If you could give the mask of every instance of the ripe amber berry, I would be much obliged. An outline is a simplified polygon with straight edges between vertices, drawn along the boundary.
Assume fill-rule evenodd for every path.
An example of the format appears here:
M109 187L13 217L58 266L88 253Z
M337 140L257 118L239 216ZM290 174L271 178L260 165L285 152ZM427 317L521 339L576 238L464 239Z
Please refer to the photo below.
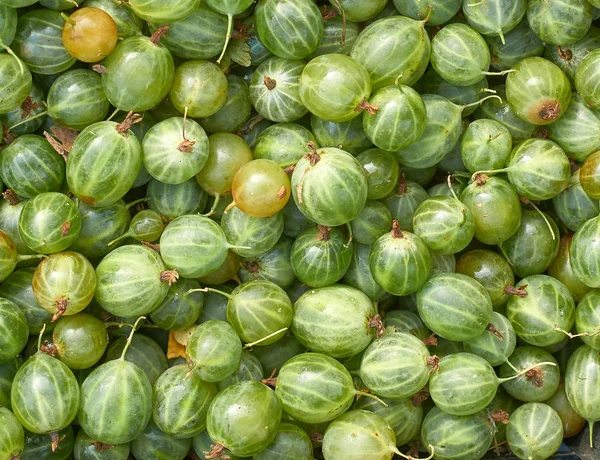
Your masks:
M62 40L65 47L72 56L81 61L91 63L100 61L110 54L116 45L118 37L117 27L115 22L109 14L97 8L90 7L86 7L76 11L70 16L65 18L65 22L62 32Z

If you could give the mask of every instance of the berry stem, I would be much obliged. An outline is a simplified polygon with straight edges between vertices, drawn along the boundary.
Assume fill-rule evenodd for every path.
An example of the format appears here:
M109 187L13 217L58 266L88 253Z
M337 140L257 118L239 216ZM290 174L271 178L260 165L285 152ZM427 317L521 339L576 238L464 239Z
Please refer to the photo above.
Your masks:
M221 54L217 60L217 64L220 64L225 54L230 40L232 35L233 25L233 15L229 14L228 17L228 27L225 41L223 49L221 53Z
M28 117L17 123L8 128L9 130L10 131L19 126L29 122L47 115L48 111L44 111L30 117Z
M487 100L492 99L494 98L499 100L501 103L503 102L500 96L496 95L497 94L493 94L488 96L487 96L480 99L478 101L460 106L462 111L467 108L480 105Z
M213 288L209 288L207 287L205 288L195 289L191 289L186 292L186 294L190 294L194 292L217 293L225 297L230 300L233 298L230 294L224 292Z
M553 362L541 362L527 368L519 371L514 375L510 377L502 378L498 378L497 380L499 384L518 378L526 374L530 371L540 367L547 366L557 366L557 364Z
M125 359L126 353L131 344L133 337L134 334L140 321L146 320L146 317L142 316L140 316L136 321L133 326L132 330L129 335L126 343L121 355L119 359L120 360L124 361Z
M43 336L43 335L46 329L46 323L44 323L38 337L37 348L38 352L41 348Z
M357 391L359 390L355 391L355 395L360 396L364 396L375 400L382 404L386 407L388 407L388 404L386 403L377 396L371 393L363 391Z
M245 344L243 348L246 349L252 348L254 346L279 334L288 330L287 326L274 332L256 341L249 343Z
M220 194L216 193L218 194L215 194L213 205L212 204L211 208L208 213L204 214L200 214L205 217L209 217L215 214L220 200Z

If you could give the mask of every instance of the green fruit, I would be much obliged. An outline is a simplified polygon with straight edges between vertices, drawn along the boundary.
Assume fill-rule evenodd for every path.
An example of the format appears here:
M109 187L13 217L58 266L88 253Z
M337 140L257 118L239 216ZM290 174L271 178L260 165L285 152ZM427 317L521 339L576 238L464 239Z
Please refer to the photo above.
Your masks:
M185 120L181 118L169 118L152 126L145 135L142 145L144 166L150 175L159 181L168 184L180 184L191 179L204 168L208 158L208 138L202 127L193 120Z
M365 28L359 35L349 55L369 72L374 91L396 83L411 86L425 73L429 59L431 47L429 37L425 29L423 21L417 21L409 18L394 15L374 22Z
M259 280L241 284L231 293L227 307L227 320L235 329L238 335L244 342L251 343L261 341L257 345L265 346L275 342L281 338L291 323L294 312L288 296L282 288L266 280Z
M474 121L468 125L462 137L460 144L460 151L462 160L466 168L472 173L483 170L500 169L505 166L509 158L512 147L512 138L510 132L504 125L497 121L489 119L480 119Z
M373 244L369 260L369 264L373 278L385 291L395 295L407 295L418 291L423 286L429 275L431 267L431 258L428 247L420 237L410 232L402 232L397 221L393 221L391 232L384 234Z
M293 198L300 211L310 219L321 225L333 227L347 223L356 217L362 209L367 199L367 181L365 172L357 160L348 153L338 148L322 148L304 156L299 160L293 173L291 182Z
M506 317L497 312L493 312L489 324L484 332L480 335L464 342L464 347L465 351L483 357L490 365L495 366L504 365L515 350L517 339L514 329ZM518 369L528 368L530 365L518 365ZM506 385L511 383L507 381Z
M179 439L162 431L151 421L150 421L142 433L135 439L131 443L131 452L135 459L178 460L184 460L191 449L192 443L192 439Z
M473 216L463 203L453 197L434 197L426 200L416 209L413 220L414 233L419 236L431 250L443 254L454 254L463 250L472 241L475 230L475 225Z
M505 291L506 286L512 286L514 283L514 274L511 267L503 257L494 252L487 250L474 250L465 253L459 258L456 264L456 272L472 277L480 283L487 291L494 307L498 307L504 304L507 300L509 296Z
M360 378L368 389L379 396L396 400L407 398L419 392L428 382L430 371L430 364L429 353L426 347L420 339L410 334L402 332L387 333L367 347L360 362Z
M120 358L115 360L109 361L96 368L84 381L81 387L81 401L78 416L78 420L81 427L88 435L102 443L111 445L127 443L138 437L144 430L152 415L152 386L143 370L134 364L124 359L133 335L133 330Z
M112 105L125 112L147 110L159 104L168 93L173 83L174 71L174 64L172 56L166 47L159 43L160 37L157 32L151 39L142 35L131 36L120 42L103 62L103 67L107 70L102 73L102 84L107 98Z
M128 123L117 124L111 121L102 121L88 126L77 137L69 154L66 176L68 185L72 193L86 204L95 207L101 207L113 204L123 197L132 186L139 171L142 163L142 149L139 141L128 128Z
M154 324L165 330L175 330L186 329L196 322L203 310L205 295L201 292L188 292L200 288L200 284L196 280L181 279L170 287L167 296L159 306L151 312L150 317Z
M592 20L592 7L587 1L581 0L575 0L567 3L560 1L530 0L527 7L527 18L529 25L532 29L540 38L544 42L551 45L568 45L576 42L584 37L590 28Z
M490 50L491 60L491 66L500 71L508 70L521 60L527 57L537 56L541 56L546 49L543 42L540 39L530 28L526 19L523 19L519 24L505 35L503 40L501 36L494 37L486 36L485 39Z
M592 445L594 424L600 419L600 393L597 386L588 384L598 378L600 374L600 358L596 350L586 345L578 348L569 359L566 369L565 376L565 390L568 401L576 413L583 418L588 421L590 429L590 446Z
M600 338L598 335L594 335L598 329L597 320L600 311L597 306L597 302L600 291L596 290L591 290L581 298L577 307L575 314L575 323L578 334L583 334L581 338L585 344L597 350L600 349Z
M58 323L53 333L53 344L57 352L57 357L73 370L84 369L88 369L97 363L103 356L109 341L105 323L94 317L83 313L72 316L62 318Z
M338 281L342 278L349 267L353 251L352 246L347 244L347 237L338 229L330 229L321 225L317 227L311 227L303 231L293 243L290 254L290 263L296 277L305 284L312 287L322 287L330 285Z
M254 71L249 89L251 99L256 111L266 119L276 122L291 122L297 120L307 113L307 109L303 104L300 98L299 85L299 80L305 65L304 61L283 59L275 56L265 61Z
M547 125L560 118L568 108L571 98L571 86L567 77L555 64L541 57L530 57L524 59L514 66L506 81L506 98L512 109L519 118L535 125Z
M125 360L132 363L141 369L147 377L152 386L156 381L167 369L168 365L165 353L157 343L150 338L143 335L134 335L132 342L125 352ZM106 353L106 361L119 359L123 352L127 343L127 337L121 337L111 344Z
M16 358L26 346L29 334L29 328L25 314L19 307L9 300L0 297L0 363L7 362Z
M214 114L201 120L201 124L207 131L212 133L223 132L245 132L244 127L249 120L252 112L252 104L249 92L248 83L241 77L231 74L227 76L228 85L227 92L227 99L224 105ZM269 123L267 119L261 121Z
M170 368L159 377L154 386L153 409L153 420L160 430L178 439L187 439L196 436L206 429L206 418L209 405L218 392L215 384L204 382L196 372L190 372L190 368L185 363Z
M208 194L201 188L196 179L191 179L179 185L171 185L165 184L154 179L150 179L146 193L149 199L148 204L149 208L156 211L167 220L172 220L177 217L189 214L199 213L203 211L208 200Z
M369 264L371 250L371 246L360 244L355 242L351 261L347 271L342 279L343 283L360 290L368 296L371 300L376 301L381 300L387 293L373 278Z
M19 369L13 381L11 393L11 404L16 417L24 428L32 432L40 434L49 433L61 430L69 426L76 416L79 406L80 388L72 372L65 364L41 351L37 351L34 355L27 360Z
M219 67L212 62L201 60L187 61L180 65L175 71L172 85L169 92L170 99L176 109L183 114L187 113L191 117L201 118L210 116L216 113L227 101L227 79Z
M413 168L421 169L434 166L446 157L458 143L461 133L462 107L451 102L442 96L434 95L423 95L422 97L427 113L427 121L422 135L417 141L405 149L395 152L395 156L401 164Z
M363 111L376 112L375 108L368 103L372 88L369 74L364 67L352 58L341 54L330 54L317 57L310 61L304 68L300 77L300 83L299 92L302 103L312 114L323 119L335 122L347 122L356 117Z
M11 46L16 55L20 57L24 64L33 72L44 75L50 75L62 72L70 68L77 61L67 51L63 44L61 36L64 20L59 12L46 9L35 9L24 14L19 18L16 34Z
M549 346L561 342L564 338L564 334L554 328L558 328L569 331L573 325L575 317L575 307L573 299L567 288L559 281L547 275L534 275L521 279L519 289L509 299L507 303L507 316L513 326L518 337L532 345L542 347Z
M429 446L427 449L430 454L434 454L438 460L474 460L482 458L491 446L494 435L494 426L484 411L472 415L458 416L447 414L435 406L426 415L421 428L421 438L424 445Z
M284 224L284 218L280 212L268 217L256 217L246 214L236 206L225 213L220 221L224 236L232 246L232 251L243 257L250 257L257 256L272 248L277 242L282 235Z
M247 351L244 351L238 367L234 373L225 379L217 383L217 387L220 391L230 386L243 381L262 381L265 374L261 363L256 356Z
M393 4L402 15L417 20L422 20L428 18L426 25L433 26L437 26L445 23L452 19L460 10L461 4L461 0L427 0L425 3L420 0L393 0Z
M335 147L340 148L353 155L357 155L367 149L373 147L372 143L366 135L363 128L362 118L358 117L346 122L335 122L320 118L311 114L311 130L317 140L318 145L322 147Z
M536 347L523 346L516 348L510 358L510 366L507 362L500 367L499 374L501 378L511 377L516 375L514 368L519 369L529 369L526 373L512 380L507 381L502 384L508 394L518 400L526 402L541 402L545 401L553 395L558 388L560 381L560 371L557 365L557 361L551 354L544 350ZM555 366L547 365L547 363L553 363ZM546 363L544 366L538 366L542 363Z
M509 446L514 454L519 458L524 460L532 458L548 458L556 452L562 443L563 431L562 422L556 411L546 404L538 403L528 403L518 408L511 414L509 424L507 425L506 436Z
M245 457L255 455L262 451L273 442L277 435L282 413L282 406L272 390L260 382L241 382L227 388L218 394L210 405L207 418L207 432L215 443L214 449L220 452L223 448L227 448L233 455Z
M254 12L258 37L264 46L276 56L288 59L304 59L315 51L323 38L324 30L323 21L320 12L314 2L310 0L260 0Z
M570 249L572 242L573 235L564 235L560 240L559 249L558 254L547 270L548 274L558 280L565 285L572 295L575 301L579 302L586 293L590 291L590 288L580 281L574 272L571 262L571 258Z
M49 192L37 195L26 203L19 219L19 231L25 244L33 251L46 254L60 252L70 246L78 237L81 226L81 219L76 204L67 196L60 193Z
M297 421L311 424L327 422L336 418L347 410L351 406L353 399L359 392L354 389L352 378L347 369L335 359L318 353L302 353L288 360L280 369L276 386L275 393L281 403L283 410Z
M558 120L548 127L549 134L548 137L559 145L572 158L577 161L583 161L594 152L600 149L600 128L598 128L600 120L600 116L594 110L590 108L582 97L576 93L572 93L571 101L564 115Z
M391 459L398 450L394 432L388 422L377 414L363 410L353 410L344 414L332 422L327 428L324 435L322 448L324 457L328 459L354 458L358 460L386 460Z
M498 245L512 267L515 274L520 277L524 277L545 272L556 256L559 249L558 228L553 219L540 211L532 210L524 210L520 227L512 237Z
M52 321L55 321L63 315L73 315L85 309L92 300L96 290L96 275L93 267L87 259L78 253L68 251L51 255L40 262L36 268L32 282L33 291L39 305L54 315Z
M100 9L104 11L110 15L116 23L118 34L118 36L124 38L141 33L143 22L131 9L124 5L114 3L112 0L86 0L86 7L92 7Z
M103 309L117 316L134 316L149 313L159 306L166 296L173 279L174 274L166 270L162 259L153 249L140 245L127 245L116 249L103 258L96 268L97 288L95 298Z
M499 35L501 40L504 40L504 34L515 28L523 18L526 12L526 0L509 1L501 0L497 0L489 1L485 4L476 5L467 0L463 0L463 11L468 22L474 29L483 35Z
M277 435L272 443L264 450L253 457L256 460L278 460L282 458L291 458L299 460L309 460L313 458L313 448L311 440L306 432L301 428L291 423L282 422L279 426Z
M431 64L435 71L446 81L457 86L468 86L479 82L489 70L490 62L490 55L485 41L480 34L467 25L459 23L446 25L436 34L431 43Z
M302 158L302 156L310 152L306 145L310 142L317 144L315 137L309 130L304 127L294 123L277 123L263 130L258 137L255 145L253 149L253 155L255 159L267 159L273 161L283 168L290 166Z
M171 23L185 18L192 14L200 5L201 0L168 1L146 0L133 0L129 6L136 15L146 21L153 22L162 22Z
M54 82L48 91L47 102L49 116L57 123L76 130L81 130L92 124L103 120L107 114L110 106L102 87L101 77L92 71L84 69L76 69L61 74Z
M205 4L201 4L186 17L173 22L170 21L168 35L161 37L161 43L174 55L183 59L209 59L219 55L223 47L227 30L227 17L215 11ZM163 24L156 23L150 23L149 28L153 34Z
M436 275L428 280L417 295L417 305L419 313L424 322L431 331L449 340L460 341L469 340L481 334L489 324L493 310L491 300L488 293L482 285L466 275L449 273Z
M600 287L600 266L598 260L600 256L596 242L596 234L598 230L598 222L600 222L600 217L594 217L581 226L572 239L570 250L571 267L577 279L590 288L596 288Z
M577 170L571 175L568 186L556 196L552 200L553 207L561 222L571 230L576 231L580 228L589 220L597 216L600 212L598 200L591 198L584 190L580 182L580 170Z
M475 238L485 244L492 245L502 243L516 233L520 225L522 213L519 199L516 192L505 180L498 177L488 177L484 175L480 175L466 187L461 196L461 200L473 215L475 222Z
M353 356L364 350L377 334L378 328L382 327L377 317L377 309L374 303L363 293L357 289L342 285L334 285L316 289L312 289L301 296L294 304L294 314L291 326L292 331L300 343L312 351L337 358L341 358Z
M231 325L225 321L209 320L197 327L189 337L187 345L187 353L193 365L193 372L206 382L219 382L234 373L238 366L242 355L242 348L240 339Z
M365 132L374 145L385 151L395 151L404 149L415 143L423 133L427 116L425 105L419 94L409 86L399 85L382 88L371 97L369 104L378 108L374 115L367 111L363 116L363 125Z
M368 191L367 197L371 200L379 200L388 196L396 190L399 178L399 167L398 163L392 154L379 149L369 149L359 154L356 158L366 172L367 177Z
M32 87L32 78L31 73L24 63L15 55L11 55L7 53L0 53L0 69L2 69L2 78L0 78L0 114L8 113L18 107L26 98Z
M278 242L274 247L258 256L243 258L241 262L241 266L238 272L238 276L242 282L246 282L256 280L266 280L274 283L284 289L288 288L296 279L290 261L290 257L293 240L287 236L282 236Z
M23 429L17 418L7 409L3 407L0 407L0 431L2 434L0 442L0 455L5 459L19 458L24 449L24 434Z

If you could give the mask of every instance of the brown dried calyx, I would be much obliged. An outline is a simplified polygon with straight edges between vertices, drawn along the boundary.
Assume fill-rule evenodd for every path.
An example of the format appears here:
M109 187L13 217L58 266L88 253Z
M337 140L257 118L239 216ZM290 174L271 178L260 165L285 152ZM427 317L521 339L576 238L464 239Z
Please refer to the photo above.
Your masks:
M293 173L296 167L296 164L292 164L284 169L284 172L289 175Z
M230 456L226 455L224 452L225 448L222 444L218 443L214 445L209 446L211 447L211 451L209 452L203 452L205 456L206 459L212 459L217 458L226 459L230 459Z
M561 106L558 101L554 100L555 101L549 101L543 104L541 108L538 113L540 119L545 120L556 120L560 116L561 110Z
M160 245L144 241L141 241L141 244L147 247L148 247L156 252L160 253Z
M92 66L92 70L96 72L97 73L102 74L107 72L107 68L104 66L100 64L96 64Z
M338 14L337 10L333 7L331 6L329 7L325 5L323 5L321 9L321 14L323 19L326 20L331 19L337 16Z
M369 102L365 99L363 99L358 106L354 109L356 112L367 111L370 115L375 115L379 109L379 107L374 105L369 104Z
M427 366L431 367L431 368L429 372L430 375L434 373L435 372L439 372L439 363L440 359L437 355L433 355L426 358L426 362Z
M248 24L244 24L244 23L238 20L235 20L234 25L234 29L233 29L230 37L234 39L249 40L252 38L248 33Z
M378 339L385 333L385 329L381 315L378 314L370 318L368 323L368 327L376 329L376 334Z
M49 341L45 340L40 347L40 351L50 356L55 357L56 357L58 353L58 349L55 345L50 343Z
M528 294L526 290L525 292L525 289L528 285L525 284L520 286L516 288L510 285L505 286L504 293L510 295L516 295L522 298L526 297Z
M184 139L178 146L177 149L182 152L186 153L190 153L192 152L192 148L195 144L196 142L188 139Z
M509 422L509 414L505 411L501 409L498 410L490 414L490 418L496 423L508 424Z
M329 241L331 227L324 226L319 224L317 227L318 227L319 232L316 237L318 241Z
M564 49L560 46L558 46L557 49L557 53L561 59L567 60L571 60L573 58L573 54L571 50L569 49Z
M394 238L399 239L404 238L404 236L400 229L398 220L394 220L392 224L391 236Z
M433 332L428 338L424 339L422 339L423 344L427 346L436 346L439 344L438 343L435 332L434 334Z
M287 194L287 189L283 184L278 191L277 194L277 195L280 200L284 199Z
M402 171L400 175L398 186L398 195L403 195L408 191L408 187L406 179L405 173Z
M312 442L319 444L321 444L323 441L324 436L322 433L315 431L317 430L312 430L309 436Z
M477 184L478 186L482 186L486 184L486 183L489 178L490 177L485 174L481 173L474 175L473 179Z
M66 435L65 435L59 437L58 432L52 432L51 434L50 432L51 442L51 450L53 453L57 451L59 447L59 443L63 440L65 439Z
M275 88L277 84L276 80L272 79L269 77L265 75L263 80L265 86L269 91L274 89Z
M77 131L58 126L51 126L50 132L44 131L44 136L57 153L62 156L66 163L68 155L71 150L75 140L78 135Z
M261 380L261 382L265 385L270 387L275 388L277 384L277 379L275 376L277 372L277 369L273 369L272 373L271 373L270 377Z
M68 305L68 300L63 298L56 300L56 305L57 311L53 316L51 320L51 322L55 322L56 321L66 312Z
M317 152L317 148L315 143L311 141L307 143L307 147L308 147L310 151L308 154L304 155L304 158L308 159L310 163L311 167L317 164L320 160L320 156Z
M104 452L114 448L114 445L106 444L101 443L96 441L97 442L93 442L92 444L98 452Z
M61 227L61 235L62 237L66 237L69 234L71 226L71 222L69 221L65 221Z
M162 36L167 34L167 33L169 29L169 25L165 25L160 27L154 32L150 38L150 40L153 44L157 45L159 43Z
M425 401L429 398L429 392L426 390L422 390L417 393L411 397L411 402L414 407L418 407L419 406Z
M163 281L167 281L169 285L170 286L171 286L175 283L176 283L179 278L179 273L175 270L166 270L161 272L160 276L160 280Z
M21 115L21 119L23 120L29 117L32 110L39 108L39 104L36 102L34 102L30 96L27 96L27 97L22 103L20 107L22 111Z
M116 126L117 131L122 134L127 133L133 124L139 123L143 120L143 116L137 113L130 111L126 116L124 120Z
M527 371L525 374L525 377L528 382L532 382L536 387L540 388L543 386L544 380L543 375L544 377L544 370L541 368L536 367Z
M502 341L504 340L504 336L502 335L506 332L504 331L501 332L497 330L493 324L489 323L486 328L486 330L491 332L498 340Z
M20 201L12 189L7 189L6 191L2 193L2 197L8 201L11 206L14 206L21 202Z
M254 261L243 261L245 262L241 263L242 267L246 270L251 273L256 273L259 271L259 267L257 263Z

